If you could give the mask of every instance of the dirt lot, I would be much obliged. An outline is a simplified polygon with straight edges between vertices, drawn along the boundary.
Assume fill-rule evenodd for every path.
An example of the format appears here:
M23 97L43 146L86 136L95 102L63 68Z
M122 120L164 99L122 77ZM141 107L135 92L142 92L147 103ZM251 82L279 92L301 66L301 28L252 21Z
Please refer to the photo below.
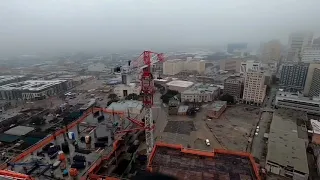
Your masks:
M207 125L214 135L223 146L227 149L241 151L246 151L248 143L248 138L253 127L254 129L259 117L258 112L259 114L259 108L249 106L237 105L239 106L228 107L226 111L221 115L219 119L214 119L210 121L206 120Z

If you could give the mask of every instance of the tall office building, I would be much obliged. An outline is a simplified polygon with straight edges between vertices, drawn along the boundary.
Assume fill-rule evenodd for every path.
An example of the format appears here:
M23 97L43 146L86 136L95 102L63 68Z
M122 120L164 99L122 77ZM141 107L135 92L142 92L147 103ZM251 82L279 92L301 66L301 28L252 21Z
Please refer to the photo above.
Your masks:
M223 92L224 94L228 94L234 97L235 100L237 101L242 98L243 90L243 88L244 78L239 76L229 76L224 82L224 87Z
M314 74L314 72L316 68L320 69L320 64L318 63L310 63L309 66L306 80L304 88L303 95L308 96L309 96L310 89L311 87L312 81Z
M320 37L313 39L313 45L318 45L319 47L320 43Z
M309 64L305 63L294 63L292 64L283 64L282 67L281 71L280 80L279 86L287 91L291 91L293 92L298 91L302 91L304 88L308 72Z
M227 71L240 72L240 68L242 60L243 59L237 58L233 58L231 59L224 59L219 61L220 66L220 70Z
M313 76L310 89L309 96L319 96L320 94L320 70L319 68L315 68L313 74Z
M287 56L287 61L295 62L299 62L301 58L301 52L302 52L304 47L312 45L313 33L309 32L296 32L291 34L290 33L289 39L289 43L288 41L289 48Z
M261 63L257 61L253 60L248 60L244 62L241 62L240 70L240 74L245 74L246 72L253 71L260 71L261 65Z
M205 61L203 60L189 60L185 61L185 60L176 59L174 60L169 60L163 63L163 74L166 75L174 75L179 73L182 71L195 71L201 74L205 72Z
M168 60L163 63L163 74L166 75L173 75L177 74L183 70L183 61L179 59L174 59L176 60Z
M268 42L264 44L263 44L261 52L262 60L262 61L266 62L275 61L279 61L281 57L281 44L279 40L272 40Z
M228 44L227 47L227 52L229 53L233 53L234 51L245 50L247 49L247 43L231 43L233 44Z
M301 61L304 62L320 62L320 45L311 45L313 46L304 47L303 50L301 57L302 57Z
M266 89L264 72L260 71L256 72L248 72L245 74L245 78L243 94L243 101L246 103L252 104L253 103L257 105L261 105L263 103L266 93Z

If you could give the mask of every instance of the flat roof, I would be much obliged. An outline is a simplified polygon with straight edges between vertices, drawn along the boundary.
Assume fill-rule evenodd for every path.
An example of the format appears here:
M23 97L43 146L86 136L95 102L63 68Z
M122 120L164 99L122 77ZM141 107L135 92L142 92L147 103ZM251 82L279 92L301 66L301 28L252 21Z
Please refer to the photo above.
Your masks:
M211 105L211 109L215 111L219 111L221 108L227 104L227 101L214 101Z
M185 87L189 87L193 85L194 83L190 81L177 80L173 80L173 81L166 83L166 85L171 86Z
M299 117L298 113L294 111L276 111L273 115L272 124L271 122L269 137L268 142L268 146L267 161L272 161L270 162L276 163L283 166L292 166L296 170L308 174L309 172L306 151L305 140L298 137L298 131L296 119L293 117Z
M18 126L14 127L4 132L6 134L20 136L25 135L30 132L34 130L36 128L25 126Z
M22 90L37 91L42 90L55 85L59 84L63 82L65 82L68 80L27 80L29 81L24 81L16 83L12 83L0 86L0 90Z
M320 104L320 99L316 97L313 97L311 100L309 97L305 97L301 95L303 94L292 93L290 92L278 91L276 95L276 98L282 98L289 99L297 101L313 103L318 104Z
M316 134L320 134L320 122L317 120L311 119L310 122L312 126L313 133Z
M148 168L151 172L160 173L178 178L187 180L192 179L202 180L203 179L242 179L253 180L260 179L258 169L254 161L252 156L248 153L242 152L234 152L226 150L213 150L212 152L189 149L184 148L180 145L169 144L163 143L157 143L154 148L150 157Z
M2 75L4 76L0 76L0 83L3 83L7 81L15 80L16 79L25 77L26 76L18 75Z
M110 104L107 108L107 110L114 111L112 110L117 111L121 111L125 113L126 113L128 108L133 108L142 109L142 103L141 101L133 100L123 100L125 101L114 102Z
M183 93L189 94L202 93L212 93L218 90L219 88L218 86L211 84L198 83L196 84L192 87L191 87L188 89L182 92Z

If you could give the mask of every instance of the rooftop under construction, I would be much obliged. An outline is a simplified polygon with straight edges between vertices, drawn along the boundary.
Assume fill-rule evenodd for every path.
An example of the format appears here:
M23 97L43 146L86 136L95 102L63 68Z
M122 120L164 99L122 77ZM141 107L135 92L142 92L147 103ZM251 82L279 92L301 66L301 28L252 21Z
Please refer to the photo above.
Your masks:
M180 145L176 145L163 143L157 143L154 148L149 161L148 168L151 172L155 172L164 174L176 177L180 180L185 179L194 179L198 180L207 179L225 179L240 180L244 179L249 180L253 180L260 179L257 166L253 160L253 156L248 153L237 152L229 151L221 149L217 149L210 152L195 150L184 148Z

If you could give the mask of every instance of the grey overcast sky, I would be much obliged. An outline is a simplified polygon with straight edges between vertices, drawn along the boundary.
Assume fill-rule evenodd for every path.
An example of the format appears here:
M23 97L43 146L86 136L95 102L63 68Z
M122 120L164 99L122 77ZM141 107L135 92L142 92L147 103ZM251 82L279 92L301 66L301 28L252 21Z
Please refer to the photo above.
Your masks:
M203 45L214 45L225 44L229 42L259 42L277 38L286 44L289 32L300 30L309 30L316 33L320 31L319 15L320 0L0 0L0 53L21 53L77 50L81 51L99 49L105 49L116 50L138 48L152 48L174 47L182 45L192 46Z

